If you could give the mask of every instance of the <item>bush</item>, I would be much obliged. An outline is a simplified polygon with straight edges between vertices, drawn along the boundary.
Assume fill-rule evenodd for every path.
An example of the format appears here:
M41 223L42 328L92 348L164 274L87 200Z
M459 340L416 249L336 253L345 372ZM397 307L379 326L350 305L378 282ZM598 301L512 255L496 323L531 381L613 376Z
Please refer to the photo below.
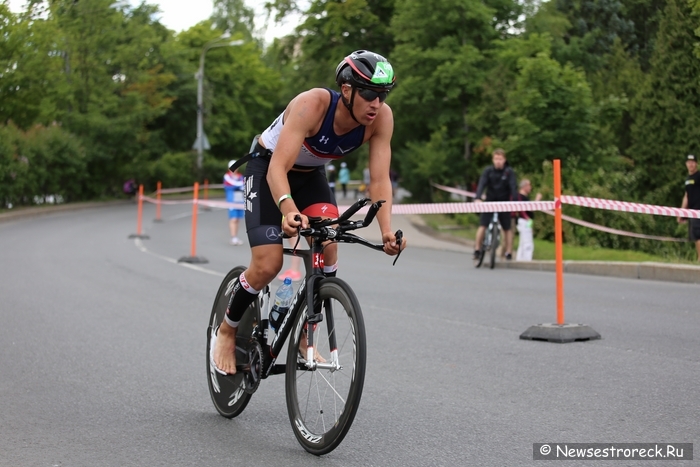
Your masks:
M626 160L621 158L612 166L593 170L586 170L579 168L577 159L573 158L562 162L562 194L635 202L630 196L637 183L634 170ZM659 216L603 210L569 205L564 205L561 212L572 217L611 228L649 235L676 237L680 238L687 237L687 225L679 226L674 217ZM576 245L617 249L642 251L673 259L689 257L687 244L643 239L612 234L599 231L565 222L563 222L563 236L566 243ZM554 199L552 162L546 161L543 165L542 173L529 176L533 184L532 198L536 192L542 193L544 199ZM535 218L534 232L537 238L554 241L554 223L551 216L539 213Z
M85 152L76 137L70 133L57 126L46 127L36 126L25 133L20 146L21 154L29 160L29 173L33 181L34 197L46 201L47 196L58 195L66 202L81 200L84 193L84 185L87 179Z
M164 188L183 187L192 186L196 179L195 175L196 171L196 154L189 152L180 152L176 153L166 153L159 159L148 164L148 179L145 184L149 185L149 189L155 189L157 181L161 181ZM144 183L137 179L137 183Z
M48 196L54 196L65 201L73 201L81 199L87 177L84 150L75 136L58 126L45 127L37 125L25 133L11 124L0 128L0 199L3 205L28 205L37 202L45 202Z

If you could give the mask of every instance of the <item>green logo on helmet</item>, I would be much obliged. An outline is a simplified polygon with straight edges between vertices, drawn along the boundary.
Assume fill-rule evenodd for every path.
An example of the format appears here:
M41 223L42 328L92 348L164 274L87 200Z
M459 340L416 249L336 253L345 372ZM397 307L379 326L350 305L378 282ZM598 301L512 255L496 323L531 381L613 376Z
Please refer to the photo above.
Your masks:
M392 66L387 62L377 62L376 68L372 77L370 81L376 84L389 84L393 82L394 74Z

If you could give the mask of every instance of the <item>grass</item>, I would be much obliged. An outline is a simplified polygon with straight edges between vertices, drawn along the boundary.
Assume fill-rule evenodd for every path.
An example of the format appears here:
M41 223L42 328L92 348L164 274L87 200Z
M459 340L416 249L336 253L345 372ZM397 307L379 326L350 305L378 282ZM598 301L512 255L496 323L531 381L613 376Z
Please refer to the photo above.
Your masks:
M633 262L657 262L697 264L676 258L670 258L637 251L611 249L563 244L563 260L586 261L610 261ZM477 226L464 226L457 224L454 218L447 215L435 214L421 216L427 225L440 233L471 240L475 240ZM539 239L535 239L534 260L555 260L555 243ZM518 239L517 233L514 242L514 251L517 251Z

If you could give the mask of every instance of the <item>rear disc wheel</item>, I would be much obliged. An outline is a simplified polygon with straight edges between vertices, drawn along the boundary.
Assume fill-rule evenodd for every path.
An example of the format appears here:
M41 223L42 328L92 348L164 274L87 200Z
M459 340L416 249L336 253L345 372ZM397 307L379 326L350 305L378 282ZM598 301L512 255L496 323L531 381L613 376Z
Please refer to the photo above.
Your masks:
M206 359L208 388L215 407L220 414L227 418L233 418L240 414L246 407L259 381L251 380L250 376L239 370L235 375L222 375L216 371L210 358L211 339L218 331L227 308L229 299L236 281L245 268L240 266L231 270L224 279L218 291L214 302L207 329ZM260 347L253 335L254 328L260 322L259 303L256 299L245 312L238 328L236 343L236 358L237 364L248 364L250 359L258 354L256 349Z

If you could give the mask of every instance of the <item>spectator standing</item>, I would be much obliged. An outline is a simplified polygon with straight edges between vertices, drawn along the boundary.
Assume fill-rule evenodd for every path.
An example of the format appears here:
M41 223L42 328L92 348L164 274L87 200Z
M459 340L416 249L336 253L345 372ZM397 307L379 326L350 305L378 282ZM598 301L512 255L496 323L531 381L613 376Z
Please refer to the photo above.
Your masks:
M482 202L482 196L486 189L486 201L508 201L514 199L517 195L517 190L515 173L508 164L504 150L499 148L492 152L492 161L493 165L488 167L482 172L477 189L475 202ZM504 232L505 242L505 260L512 260L512 249L513 237L511 227L511 212L500 212L497 217ZM474 254L474 258L478 259L485 234L485 230L493 217L493 213L480 213L480 225L477 231Z
M340 164L340 168L338 176L338 181L341 185L344 198L347 198L347 185L350 180L350 171L347 166L347 162L343 162Z
M519 235L519 244L516 256L516 261L531 261L533 256L534 249L533 232L533 223L534 213L531 211L522 211L515 213L517 220L517 227ZM519 185L519 191L515 199L517 201L529 201L529 195L532 189L531 181L527 179L523 179ZM537 194L534 201L540 201L542 196L539 192Z
M224 186L227 203L244 203L244 191L245 181L243 175L237 170L234 171L228 170L224 177ZM228 214L229 218L230 244L235 246L244 244L237 236L240 219L244 217L245 211L242 209L234 209L228 208ZM237 160L230 160L228 166L231 167Z
M684 209L693 209L700 210L700 173L697 169L697 157L691 154L686 156L686 166L688 171L688 175L685 181L685 194L681 206ZM690 241L695 243L697 256L697 260L700 261L700 219L689 219L689 237ZM678 222L682 223L686 221L678 216Z

